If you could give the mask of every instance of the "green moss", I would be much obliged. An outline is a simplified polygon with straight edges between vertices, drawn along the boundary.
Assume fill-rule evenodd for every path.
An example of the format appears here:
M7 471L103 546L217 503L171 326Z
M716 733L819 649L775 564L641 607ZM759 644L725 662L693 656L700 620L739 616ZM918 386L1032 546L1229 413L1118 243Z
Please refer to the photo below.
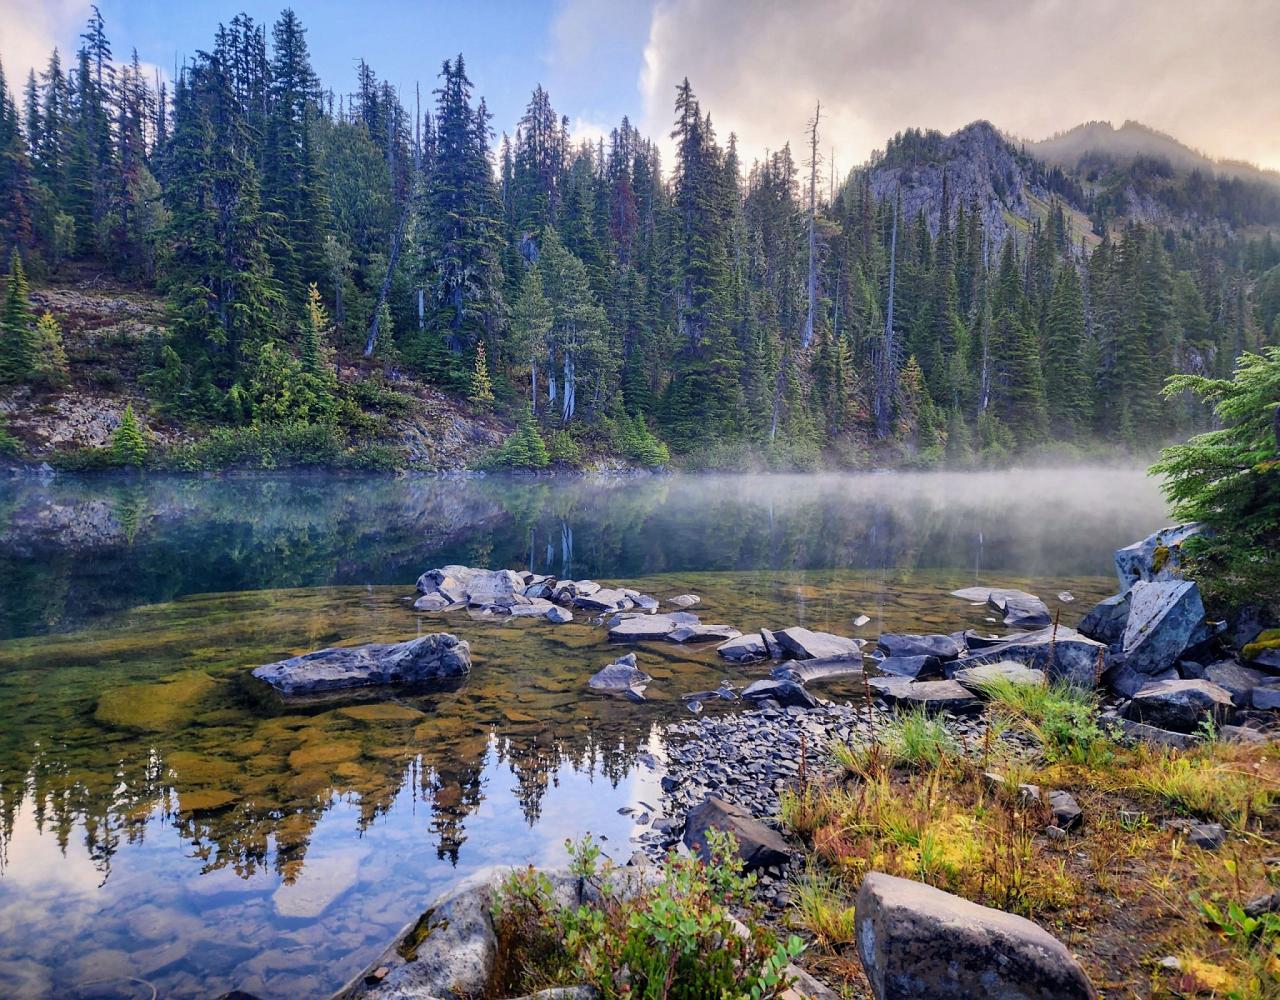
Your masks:
M1166 545L1162 544L1158 544L1153 551L1152 560L1152 565L1153 573L1157 574L1163 570L1168 563L1171 555L1171 549Z
M1251 643L1244 646L1242 653L1245 660L1253 660L1266 651L1280 649L1280 629L1270 629L1264 631Z
M163 731L179 728L190 723L200 704L217 687L217 682L202 671L189 671L152 683L129 685L109 690L100 695L94 715L96 720L111 727L143 731Z

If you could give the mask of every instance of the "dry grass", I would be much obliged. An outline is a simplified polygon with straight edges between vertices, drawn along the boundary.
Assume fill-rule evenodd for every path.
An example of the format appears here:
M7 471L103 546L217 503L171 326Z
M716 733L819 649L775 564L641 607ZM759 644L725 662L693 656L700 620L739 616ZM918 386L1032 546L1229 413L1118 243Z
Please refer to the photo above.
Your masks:
M989 741L966 752L940 735L936 720L905 715L869 746L834 750L842 772L837 780L784 796L783 820L809 844L813 867L796 889L794 919L825 950L824 971L854 966L849 901L866 871L877 870L916 879L981 903L1032 917L1065 940L1106 996L1155 997L1210 995L1225 998L1280 998L1278 935L1230 933L1208 920L1198 898L1225 909L1272 889L1264 857L1280 852L1273 840L1280 783L1280 754L1270 748L1211 743L1189 753L1119 748L1098 727L1092 704L1069 692L1046 688L1001 699L996 711L1030 732L1046 732L1043 754L1021 759ZM1021 784L1069 789L1085 809L1085 827L1058 841L1044 834L1052 816L1043 802L1029 801L1018 791ZM1179 832L1162 827L1163 819L1185 814L1230 823L1233 833L1222 852L1205 852L1188 845ZM1173 953L1184 960L1179 974L1160 968L1157 960ZM999 771L1000 783L983 777L983 770ZM1084 722L1078 739L1068 721Z

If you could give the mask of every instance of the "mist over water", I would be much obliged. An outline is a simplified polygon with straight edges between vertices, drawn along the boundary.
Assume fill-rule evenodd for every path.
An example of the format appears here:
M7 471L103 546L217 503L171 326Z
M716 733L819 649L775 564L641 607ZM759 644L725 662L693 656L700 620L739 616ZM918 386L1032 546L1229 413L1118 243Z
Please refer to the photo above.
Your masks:
M750 629L799 625L872 639L881 632L999 628L987 609L947 595L973 581L1032 589L1069 625L1116 586L1111 551L1168 523L1157 485L1138 470L1074 468L998 472L783 476L675 476L451 479L315 476L12 480L0 484L0 997L144 997L143 978L166 997L202 998L239 988L268 999L327 995L363 967L446 886L488 864L557 864L566 838L589 830L622 862L638 829L619 808L655 798L656 775L642 761L661 750L665 725L690 718L680 695L763 677L769 665L730 666L708 645L641 644L637 664L654 678L643 705L588 694L584 681L619 652L582 614L570 625L414 613L405 600L424 569L455 562L625 583L661 598L697 592L703 619ZM286 706L262 697L247 678L252 666L325 645L394 640L445 629L472 643L474 670L456 690L406 694L368 705ZM818 693L840 701L861 695L832 681ZM707 715L739 708L723 701L705 706Z

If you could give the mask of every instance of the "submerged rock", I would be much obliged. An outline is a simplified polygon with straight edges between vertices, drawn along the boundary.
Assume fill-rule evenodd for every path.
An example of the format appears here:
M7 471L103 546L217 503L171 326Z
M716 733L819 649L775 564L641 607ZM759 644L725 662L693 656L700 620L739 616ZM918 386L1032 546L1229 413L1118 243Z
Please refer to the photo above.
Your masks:
M604 667L588 680L588 686L593 690L605 693L629 696L637 695L642 696L645 688L653 678L637 668L635 654L630 652Z
M877 1000L972 1000L981 996L1010 1000L1095 1000L1096 994L1082 968L1062 943L1028 919L985 907L924 884L874 872L864 878L856 903L856 929L858 952Z
M265 682L283 696L314 695L363 687L421 684L462 677L470 671L471 662L469 644L448 633L432 633L401 643L328 648L258 667L252 672L252 676Z

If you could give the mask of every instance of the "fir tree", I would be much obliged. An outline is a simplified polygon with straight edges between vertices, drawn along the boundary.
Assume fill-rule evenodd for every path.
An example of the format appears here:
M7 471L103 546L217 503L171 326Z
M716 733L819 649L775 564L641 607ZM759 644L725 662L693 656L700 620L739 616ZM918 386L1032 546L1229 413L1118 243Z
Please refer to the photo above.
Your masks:
M46 310L40 317L36 325L37 351L35 370L46 382L57 383L65 379L68 369L68 361L63 343L60 325L52 313Z
M1045 380L1050 429L1055 437L1070 440L1075 438L1088 426L1090 413L1090 393L1085 371L1087 342L1083 296L1078 274L1073 266L1069 264L1062 268L1054 285L1046 325Z
M120 422L113 433L110 449L113 460L119 465L126 466L141 467L146 459L148 449L131 403L125 406Z
M39 344L29 300L29 291L21 255L14 249L11 253L3 305L0 309L0 382L16 382L25 380L37 371Z
M471 379L469 398L483 408L488 408L492 405L494 398L491 379L489 374L484 343L479 343L476 348L475 359Z

